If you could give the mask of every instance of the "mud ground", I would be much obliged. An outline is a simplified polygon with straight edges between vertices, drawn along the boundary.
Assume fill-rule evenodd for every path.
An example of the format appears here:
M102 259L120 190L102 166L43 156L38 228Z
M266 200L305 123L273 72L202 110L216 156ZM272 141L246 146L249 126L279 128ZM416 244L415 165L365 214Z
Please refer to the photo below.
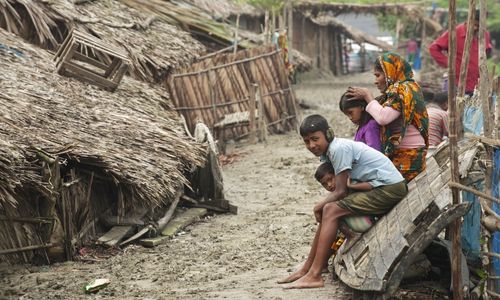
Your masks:
M324 275L326 284L324 288L309 290L284 290L275 282L290 272L305 260L316 226L311 208L325 193L312 177L319 160L306 150L298 133L292 132L284 135L269 136L267 142L254 145L237 143L232 151L236 160L223 168L227 198L238 207L238 215L214 215L203 219L187 228L176 237L164 244L151 249L135 245L127 247L117 255L105 260L93 262L69 262L40 267L32 266L0 267L0 299L337 299L352 299L352 291L328 274ZM313 113L320 113L328 119L339 137L353 137L354 127L338 110L338 99L348 85L363 85L371 88L372 76L368 73L363 76L304 81L295 87L297 98L312 107L302 111L304 116ZM83 294L83 285L97 278L109 278L112 284L95 294L89 295Z

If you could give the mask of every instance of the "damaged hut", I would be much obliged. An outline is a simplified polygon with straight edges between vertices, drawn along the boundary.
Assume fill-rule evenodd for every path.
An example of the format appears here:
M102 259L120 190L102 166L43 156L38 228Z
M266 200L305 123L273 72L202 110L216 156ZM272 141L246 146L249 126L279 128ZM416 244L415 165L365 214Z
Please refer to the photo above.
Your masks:
M206 148L187 136L178 114L173 108L167 92L159 86L147 82L158 82L175 67L188 65L204 48L188 34L160 20L151 19L146 15L114 1L86 2L78 5L70 1L49 2L2 0L0 26L15 34L0 28L0 107L0 140L2 145L0 152L0 261L10 262L49 261L54 257L71 259L76 248L105 231L100 221L104 215L114 216L118 223L129 218L141 219L143 223L152 225L170 203L176 203L185 186L189 186L190 173L206 161ZM83 31L125 50L132 62L129 72L115 92L111 93L75 79L58 75L55 71L54 51L73 27ZM46 50L23 41L20 37L40 46Z

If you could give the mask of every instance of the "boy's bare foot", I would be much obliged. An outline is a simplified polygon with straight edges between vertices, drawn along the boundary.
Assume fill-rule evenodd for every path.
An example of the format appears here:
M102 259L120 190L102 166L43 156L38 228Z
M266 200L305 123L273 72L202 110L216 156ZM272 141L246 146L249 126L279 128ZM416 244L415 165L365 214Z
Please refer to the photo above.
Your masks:
M308 271L304 271L301 269L298 270L292 273L288 276L282 279L277 281L278 284L290 283L295 281L304 276L307 272Z
M296 281L287 286L284 287L284 289L295 289L314 288L319 288L324 287L324 281L321 275L317 277L315 277L309 273L307 274Z

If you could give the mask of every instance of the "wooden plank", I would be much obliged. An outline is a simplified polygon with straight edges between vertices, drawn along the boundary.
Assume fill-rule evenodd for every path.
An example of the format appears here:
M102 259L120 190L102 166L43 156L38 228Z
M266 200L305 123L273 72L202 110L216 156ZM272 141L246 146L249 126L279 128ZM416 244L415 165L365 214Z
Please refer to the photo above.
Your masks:
M191 208L173 219L162 232L161 236L153 238L145 239L140 240L140 244L147 247L153 247L163 243L169 239L182 229L189 225L207 213L207 209L201 208Z
M108 69L108 66L105 64L99 61L84 55L77 51L75 51L74 56L73 54L74 59L84 62L88 63L96 67L101 69L106 70Z
M97 241L98 244L103 244L110 247L115 246L124 238L128 235L129 235L133 232L134 226L114 226L104 235L100 237Z
M104 77L108 78L113 76L116 72L123 62L120 58L115 57L114 59L113 57L112 63L106 68L106 72L104 73Z
M74 64L66 62L63 63L63 68L67 71L72 72L76 77L80 79L85 80L91 83L96 84L104 88L112 89L116 88L117 84L107 79L100 76L89 70L83 68Z

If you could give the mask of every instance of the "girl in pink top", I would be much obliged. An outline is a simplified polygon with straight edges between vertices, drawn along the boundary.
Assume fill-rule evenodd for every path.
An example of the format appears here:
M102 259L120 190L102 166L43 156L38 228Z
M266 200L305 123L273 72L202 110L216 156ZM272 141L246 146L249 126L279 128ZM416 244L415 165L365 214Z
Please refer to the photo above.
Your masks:
M340 109L354 124L359 125L354 138L354 141L362 142L375 149L381 152L380 129L379 125L365 109L367 105L364 100L349 100L344 92L338 104Z

